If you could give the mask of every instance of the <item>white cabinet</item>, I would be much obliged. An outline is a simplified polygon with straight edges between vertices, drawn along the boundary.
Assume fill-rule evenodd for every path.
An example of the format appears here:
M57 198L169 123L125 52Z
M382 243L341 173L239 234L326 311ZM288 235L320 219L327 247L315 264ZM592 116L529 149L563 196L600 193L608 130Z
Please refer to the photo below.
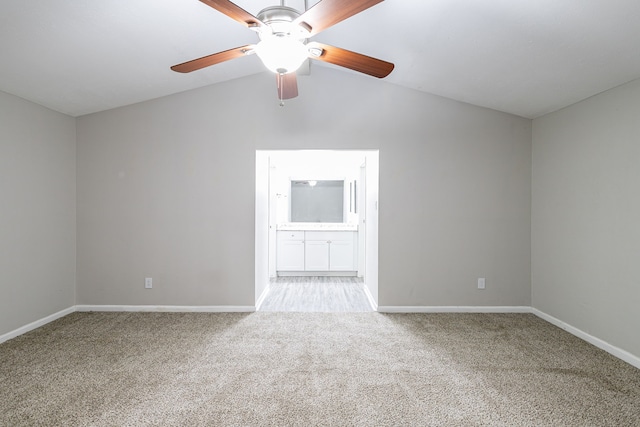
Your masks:
M353 271L357 270L355 263L355 245L354 241L356 233L349 231L307 231L305 234L305 271Z
M311 240L307 239L304 244L305 254L305 271L330 271L329 256L329 243L325 240Z
M276 269L279 271L305 271L305 253L304 232L300 231L284 231L282 232L277 232L277 248Z
M356 251L357 233L352 231L277 231L277 270L287 272L303 271L308 272L357 272L357 258Z
M355 247L353 241L340 241L332 240L330 244L329 260L330 270L333 271L352 271L357 270L355 263L355 256L354 252Z

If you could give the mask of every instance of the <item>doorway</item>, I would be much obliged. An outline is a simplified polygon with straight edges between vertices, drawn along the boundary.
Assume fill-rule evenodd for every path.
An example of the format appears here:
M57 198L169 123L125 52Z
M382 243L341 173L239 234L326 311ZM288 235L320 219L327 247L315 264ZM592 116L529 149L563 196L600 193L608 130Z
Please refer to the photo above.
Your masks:
M323 284L327 286L338 283L359 285L373 311L377 308L378 288L378 204L379 154L378 150L256 150L255 261L255 306L258 311L271 291L280 292L284 283ZM335 209L325 206L334 202L322 199L319 203L324 210L341 209L343 213L341 217L315 223L310 221L307 213L298 213L300 200L324 192L317 183L330 183L333 188L338 181L343 195L341 206ZM303 223L295 218L305 218ZM298 292L303 288L297 287Z

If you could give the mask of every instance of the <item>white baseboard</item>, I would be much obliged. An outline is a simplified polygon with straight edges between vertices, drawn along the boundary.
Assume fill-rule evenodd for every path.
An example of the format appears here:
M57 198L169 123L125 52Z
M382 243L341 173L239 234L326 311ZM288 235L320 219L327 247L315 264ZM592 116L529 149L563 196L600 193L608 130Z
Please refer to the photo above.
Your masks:
M378 306L377 311L384 313L531 313L531 307L527 306Z
M24 334L47 324L51 322L74 312L76 307L70 307L60 311L33 322L2 335L0 335L0 343L7 341L20 335Z
M363 284L365 294L370 304L374 311L378 311L378 305L372 295L366 283Z
M144 305L76 305L76 311L83 312L99 311L106 312L211 312L215 313L230 312L255 312L255 306L166 306Z
M610 344L562 321L537 309L532 307L530 312L546 321L560 328L585 341L636 367L640 369L640 357L634 355L628 352Z
M183 313L239 313L252 312L257 309L251 305L163 305L76 305L76 311L127 311L150 312Z
M264 290L256 302L255 309L255 311L258 311L260 308L266 297L267 296L270 289L270 284L267 284L266 288Z

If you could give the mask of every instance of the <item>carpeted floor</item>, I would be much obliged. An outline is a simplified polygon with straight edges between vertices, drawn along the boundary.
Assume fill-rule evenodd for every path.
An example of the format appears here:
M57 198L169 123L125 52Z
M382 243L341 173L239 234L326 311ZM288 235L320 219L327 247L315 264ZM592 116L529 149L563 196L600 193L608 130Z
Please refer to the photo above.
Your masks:
M257 313L248 314L172 313L75 313L0 345L0 425L5 426L175 426L348 425L383 426L640 426L640 371L530 314L396 314L364 313Z

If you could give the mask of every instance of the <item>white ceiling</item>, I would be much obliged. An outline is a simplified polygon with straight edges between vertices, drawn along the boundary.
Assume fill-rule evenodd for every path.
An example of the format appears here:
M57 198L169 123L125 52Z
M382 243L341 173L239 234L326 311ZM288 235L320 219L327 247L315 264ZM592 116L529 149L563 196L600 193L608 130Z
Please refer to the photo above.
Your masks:
M384 81L529 118L537 117L640 77L640 1L634 0L387 0L317 35L315 40L393 62L397 67ZM0 1L0 90L22 97L61 112L77 116L121 106L265 71L255 54L188 74L179 74L168 69L171 65L256 41L256 35L245 27L197 0L120 0L98 1L57 0ZM236 0L238 5L255 15L264 7L280 3L276 0ZM290 0L287 4L301 9L304 0ZM313 66L332 66L314 61Z

